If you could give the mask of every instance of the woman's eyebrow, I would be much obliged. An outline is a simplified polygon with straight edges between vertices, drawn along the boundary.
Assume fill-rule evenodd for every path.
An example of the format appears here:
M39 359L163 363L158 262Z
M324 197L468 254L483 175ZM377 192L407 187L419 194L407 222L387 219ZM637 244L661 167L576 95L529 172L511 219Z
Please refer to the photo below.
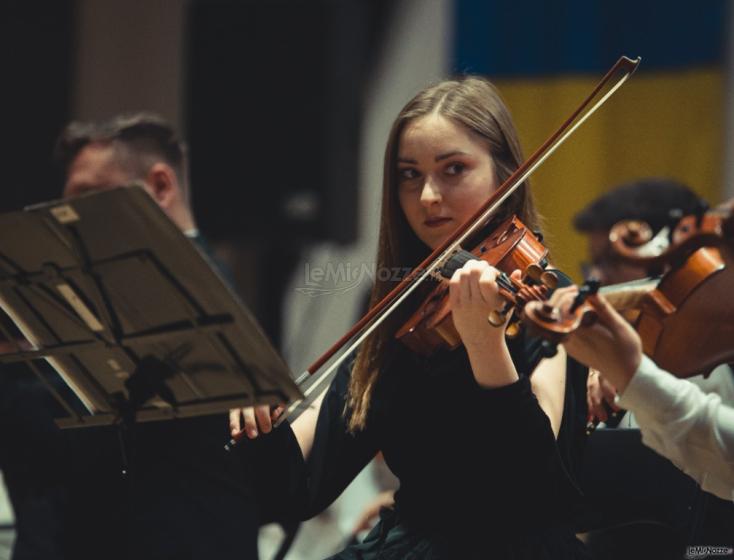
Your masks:
M452 151L444 153L437 155L434 159L436 162L444 160L452 157L458 155L470 155L460 150L452 150ZM417 162L416 160L408 157L400 157L399 155L398 160L399 163L405 163L416 164Z
M435 161L437 162L458 155L468 155L467 153L460 150L455 150L442 154L440 154L435 157Z

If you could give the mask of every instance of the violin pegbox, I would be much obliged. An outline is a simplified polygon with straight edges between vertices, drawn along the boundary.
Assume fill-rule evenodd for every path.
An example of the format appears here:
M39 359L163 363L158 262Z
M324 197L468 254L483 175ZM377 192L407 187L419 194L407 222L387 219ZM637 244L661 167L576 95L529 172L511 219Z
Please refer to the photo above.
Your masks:
M547 300L549 295L558 286L558 276L552 272L544 270L539 264L532 263L525 268L519 280L503 272L498 276L497 281L503 293L508 300L501 310L493 311L488 317L488 322L494 326L499 327L507 321L507 315L515 308L518 312L514 314L507 326L506 334L510 339L520 334L520 319L524 308L530 301L542 302Z
M547 301L534 301L527 304L524 308L524 319L529 328L543 338L547 342L546 346L555 346L560 343L572 332L580 326L589 326L595 322L597 318L596 311L586 302L589 296L598 292L600 287L599 281L592 278L583 283L569 309L561 309L552 305Z
M522 277L528 279L534 283L544 285L551 290L555 290L558 284L558 278L556 274L551 271L546 271L540 264L532 263L527 266Z

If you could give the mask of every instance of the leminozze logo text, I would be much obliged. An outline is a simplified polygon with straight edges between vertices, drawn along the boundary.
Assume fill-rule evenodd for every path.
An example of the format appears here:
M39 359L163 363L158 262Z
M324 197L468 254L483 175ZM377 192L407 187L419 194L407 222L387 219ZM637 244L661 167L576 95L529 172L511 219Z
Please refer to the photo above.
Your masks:
M347 262L333 263L329 262L322 266L312 266L308 263L305 264L304 275L305 285L295 289L299 292L312 297L317 297L329 294L337 294L349 291L360 285L366 279L373 283L376 279L384 281L390 280L398 282L410 273L410 269L403 267L388 268L384 267L377 267L375 263L361 263L355 264Z
M716 556L729 556L734 555L734 548L730 547L704 545L706 546L688 546L686 552L685 557L687 560L700 559Z

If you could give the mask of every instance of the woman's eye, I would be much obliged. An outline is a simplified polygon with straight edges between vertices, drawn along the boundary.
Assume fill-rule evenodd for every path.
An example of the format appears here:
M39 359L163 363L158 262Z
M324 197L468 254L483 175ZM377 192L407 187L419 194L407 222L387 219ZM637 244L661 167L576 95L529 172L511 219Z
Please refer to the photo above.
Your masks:
M446 168L446 173L450 175L458 175L462 173L466 168L465 164L458 162L450 164Z
M398 170L398 175L400 180L410 180L416 178L418 175L418 171L413 168L402 168Z

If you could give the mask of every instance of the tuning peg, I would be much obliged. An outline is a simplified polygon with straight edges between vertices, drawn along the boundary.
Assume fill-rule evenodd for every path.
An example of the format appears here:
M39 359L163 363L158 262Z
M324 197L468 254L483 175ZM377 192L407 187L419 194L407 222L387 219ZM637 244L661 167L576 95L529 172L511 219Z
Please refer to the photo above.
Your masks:
M543 271L540 277L540 282L550 290L555 290L558 285L558 276L554 272L550 271Z
M585 281L584 286L586 287L588 295L596 294L599 290L601 286L601 282L598 278L594 277L590 277Z
M524 272L524 278L528 284L538 284L546 286L548 289L553 290L558 286L558 278L556 274L550 271L546 271L543 267L536 263L532 263L527 266Z
M524 272L524 278L529 279L534 283L540 283L542 275L544 271L542 267L536 263L532 263L527 266Z
M579 291L572 304L570 310L571 313L575 312L584 302L589 296L597 293L601 284L599 280L595 278L588 278L585 282L579 289Z

